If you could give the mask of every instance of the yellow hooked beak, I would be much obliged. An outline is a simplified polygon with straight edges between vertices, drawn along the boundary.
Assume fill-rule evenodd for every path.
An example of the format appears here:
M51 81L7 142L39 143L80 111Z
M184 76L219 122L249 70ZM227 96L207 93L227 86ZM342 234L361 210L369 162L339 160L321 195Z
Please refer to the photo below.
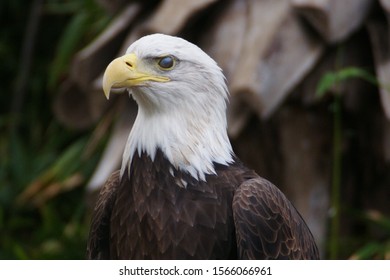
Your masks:
M109 99L110 93L111 88L126 88L134 86L140 85L147 81L166 82L170 81L169 77L158 76L140 71L139 69L138 60L137 56L133 53L131 53L115 59L111 62L107 67L103 77L103 90L105 95L107 99Z

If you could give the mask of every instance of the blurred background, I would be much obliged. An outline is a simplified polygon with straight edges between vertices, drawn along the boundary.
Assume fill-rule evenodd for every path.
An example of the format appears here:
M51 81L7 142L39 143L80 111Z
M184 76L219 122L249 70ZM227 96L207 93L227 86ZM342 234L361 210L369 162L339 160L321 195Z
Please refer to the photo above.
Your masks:
M133 101L124 94L106 101L101 90L101 76L107 64L115 57L121 55L132 42L143 35L157 32L181 36L198 45L217 61L224 71L231 95L228 112L229 132L236 154L249 166L282 189L303 215L314 235L324 259L390 259L390 0L129 0L7 0L0 3L0 177L0 259L84 259L89 223L97 192L111 172L119 167L124 145L137 110Z

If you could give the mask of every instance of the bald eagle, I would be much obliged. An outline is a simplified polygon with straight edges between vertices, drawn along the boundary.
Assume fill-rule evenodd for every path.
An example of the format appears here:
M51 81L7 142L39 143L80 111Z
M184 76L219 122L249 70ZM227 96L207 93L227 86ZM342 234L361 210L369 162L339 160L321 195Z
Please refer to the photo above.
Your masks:
M311 232L298 212L280 190L271 183L243 165L234 153L227 134L226 105L228 91L223 73L214 60L195 45L181 38L159 34L144 36L132 44L124 55L109 63L103 78L103 90L108 99L112 88L126 88L138 104L138 114L125 147L121 169L112 174L102 189L93 213L87 248L87 258L92 259L319 259L319 254Z

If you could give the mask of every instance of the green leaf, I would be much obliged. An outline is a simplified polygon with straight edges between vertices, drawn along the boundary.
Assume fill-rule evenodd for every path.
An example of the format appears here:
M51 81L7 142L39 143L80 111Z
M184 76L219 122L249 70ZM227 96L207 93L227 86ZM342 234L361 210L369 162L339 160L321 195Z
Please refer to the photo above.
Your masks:
M351 258L354 259L366 260L367 259L373 259L378 253L382 253L383 251L383 245L379 243L374 242L370 242L372 243L369 243L357 251Z
M14 187L18 188L25 185L29 180L28 163L30 158L29 156L29 152L24 141L23 137L16 133L10 136L10 152L7 156L9 157L10 167L11 176L14 183Z
M13 242L13 252L17 259L21 260L25 260L29 259L28 255L21 245L15 242L14 244Z
M321 79L318 84L316 91L316 97L323 97L326 92L330 91L331 88L346 80L353 78L359 78L364 80L377 86L379 86L379 82L375 76L369 72L363 69L355 67L348 67L338 71L334 71L326 73Z
M88 14L83 12L75 15L69 23L58 44L56 55L50 71L48 81L49 85L49 89L53 89L56 85L61 75L66 72L70 64L71 58L74 53L79 46L81 40L87 29L88 25Z
M86 138L81 138L81 139L71 144L58 158L53 164L50 168L50 173L55 179L60 181L64 180L73 173L80 168L81 163L82 165L81 155L86 144Z

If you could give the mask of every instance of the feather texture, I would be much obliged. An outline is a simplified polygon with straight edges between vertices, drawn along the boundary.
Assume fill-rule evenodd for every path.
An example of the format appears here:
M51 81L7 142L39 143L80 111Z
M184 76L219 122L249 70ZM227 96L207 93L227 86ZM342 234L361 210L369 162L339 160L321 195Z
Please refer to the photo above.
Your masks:
M94 215L88 244L87 257L91 259L261 259L315 259L319 257L312 235L303 220L293 206L277 188L254 172L244 167L237 159L230 165L216 165L216 175L207 175L206 181L198 181L187 173L174 169L159 149L153 162L146 153L133 158L130 177L125 176L119 181L118 173L114 173L102 190ZM178 179L186 181L188 186L184 188L177 183ZM173 177L169 169L173 169Z

